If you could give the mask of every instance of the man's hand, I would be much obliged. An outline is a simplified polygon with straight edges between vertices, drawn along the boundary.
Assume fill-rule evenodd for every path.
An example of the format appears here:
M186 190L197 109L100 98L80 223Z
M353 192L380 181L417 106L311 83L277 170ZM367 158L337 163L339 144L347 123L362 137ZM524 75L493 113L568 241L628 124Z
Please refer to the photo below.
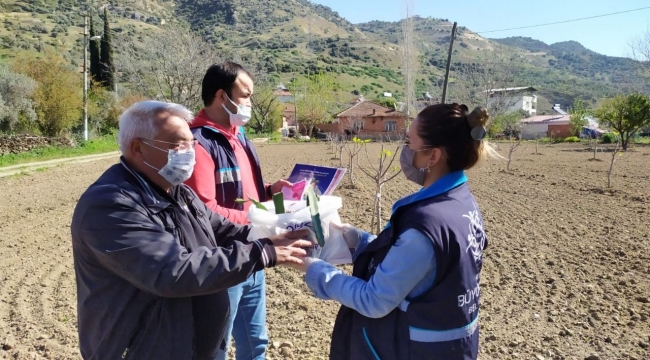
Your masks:
M307 229L303 229L292 232L289 232L277 235L270 238L274 245L276 251L277 261L277 265L286 264L299 265L297 266L303 265L303 261L306 257L307 254L305 248L312 246L312 241L304 240L309 235L309 231Z
M309 229L301 229L296 231L288 232L284 233L270 237L270 241L271 240L275 246L283 246L304 247L308 247L312 245L311 241L306 240L309 236Z
M283 187L292 187L293 185L292 183L286 180L280 180L271 185L271 193L274 194L281 192Z

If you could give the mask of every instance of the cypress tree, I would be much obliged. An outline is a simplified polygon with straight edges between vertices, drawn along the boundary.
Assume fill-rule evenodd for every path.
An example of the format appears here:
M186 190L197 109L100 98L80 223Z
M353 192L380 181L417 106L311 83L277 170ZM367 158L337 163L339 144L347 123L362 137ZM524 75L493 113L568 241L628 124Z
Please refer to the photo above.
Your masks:
M114 73L114 68L110 29L109 24L107 6L104 9L104 31L101 42L100 62L101 66L100 65L101 80L106 88L113 89L115 84Z
M91 78L96 82L102 82L100 71L100 51L99 42L95 40L90 40L89 48L90 52L90 72ZM89 39L97 35L94 26L93 16L92 12L89 13L90 21L90 28Z

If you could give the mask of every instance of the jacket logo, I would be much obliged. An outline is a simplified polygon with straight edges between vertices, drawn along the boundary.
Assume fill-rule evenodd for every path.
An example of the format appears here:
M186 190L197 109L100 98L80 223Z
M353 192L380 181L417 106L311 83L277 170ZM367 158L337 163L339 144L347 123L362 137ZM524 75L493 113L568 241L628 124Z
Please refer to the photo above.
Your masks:
M469 224L468 245L466 249L466 253L471 252L476 262L481 261L482 257L482 253L485 246L486 236L484 230L484 226L479 214L479 212L476 204L474 203L474 210L470 211L467 215L463 215L463 218L467 218L469 220Z
M374 274L375 271L377 266L376 265L374 259L375 258L372 258L368 266L367 270L369 274Z

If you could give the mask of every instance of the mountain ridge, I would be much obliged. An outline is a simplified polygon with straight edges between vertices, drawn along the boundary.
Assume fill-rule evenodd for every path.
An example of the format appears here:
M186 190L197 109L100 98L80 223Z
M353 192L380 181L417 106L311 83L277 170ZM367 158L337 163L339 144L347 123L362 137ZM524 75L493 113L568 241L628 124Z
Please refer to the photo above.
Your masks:
M186 24L216 47L253 56L261 61L269 73L286 83L298 74L317 71L332 72L345 89L377 97L385 91L399 95L402 91L400 51L401 22L373 21L354 25L329 7L301 0L114 0L108 4L114 31L129 38L144 42L151 31L157 31L169 24ZM553 103L558 102L568 105L576 98L582 98L593 104L600 98L613 95L630 86L634 78L643 78L648 75L634 60L598 54L573 41L548 44L531 38L517 37L498 39L485 38L459 25L452 60L452 93L455 79L468 66L481 66L490 54L501 52L521 63L514 85L533 86L541 89L540 94ZM81 18L78 14L81 7L73 0L38 0L34 1L6 0L3 4L6 11L0 14L0 55L6 59L19 50L53 47L65 51L76 61L81 58L79 46ZM445 19L416 16L414 20L415 36L418 44L420 69L417 79L417 93L438 91L444 72L452 23ZM105 4L96 0L88 0L87 5L92 9L98 9Z

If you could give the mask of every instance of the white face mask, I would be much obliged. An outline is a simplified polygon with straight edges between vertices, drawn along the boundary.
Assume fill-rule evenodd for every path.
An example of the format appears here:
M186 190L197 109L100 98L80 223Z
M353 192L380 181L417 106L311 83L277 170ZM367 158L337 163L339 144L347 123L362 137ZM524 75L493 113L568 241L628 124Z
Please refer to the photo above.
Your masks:
M237 107L237 113L233 114L223 103L222 106L227 113L229 114L231 126L235 127L242 126L246 125L251 118L252 108L249 106L241 104L240 105L236 104L227 96L228 100L235 106Z
M166 150L144 142L144 143L157 149L168 153L168 160L165 166L159 169L149 164L145 161L144 163L148 166L158 171L158 172L167 182L173 186L175 186L183 183L191 177L195 163L195 150L193 146L189 146L187 149L177 150Z

